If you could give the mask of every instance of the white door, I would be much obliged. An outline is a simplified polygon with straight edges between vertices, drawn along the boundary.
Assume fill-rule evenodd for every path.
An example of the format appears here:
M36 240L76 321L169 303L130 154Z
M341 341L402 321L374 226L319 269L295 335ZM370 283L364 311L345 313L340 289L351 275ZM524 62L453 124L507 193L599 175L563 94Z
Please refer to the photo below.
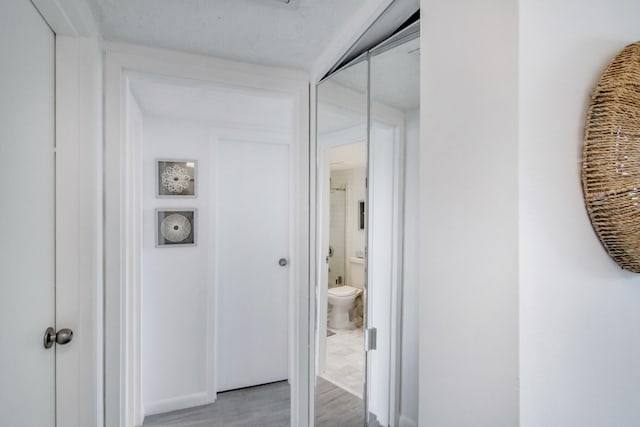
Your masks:
M288 264L290 234L289 159L289 146L281 144L229 141L218 141L216 153L216 310L216 376L217 392L288 379L288 312L290 269Z
M46 327L54 325L55 260L54 255L54 208L55 192L54 167L54 35L29 0L4 0L0 18L0 54L2 58L0 69L0 179L2 183L0 218L2 229L0 240L0 394L0 425L15 427L49 427L55 425L55 347L47 350L43 345L43 337Z

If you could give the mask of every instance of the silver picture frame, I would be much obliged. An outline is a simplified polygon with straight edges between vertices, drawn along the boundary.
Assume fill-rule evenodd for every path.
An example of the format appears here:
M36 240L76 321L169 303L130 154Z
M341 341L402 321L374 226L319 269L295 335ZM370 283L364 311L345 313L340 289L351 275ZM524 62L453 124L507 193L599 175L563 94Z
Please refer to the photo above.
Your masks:
M160 248L190 246L197 246L197 208L158 208L154 210L155 234L155 244L156 248Z
M155 159L156 198L196 198L198 181L197 176L197 160L183 159Z

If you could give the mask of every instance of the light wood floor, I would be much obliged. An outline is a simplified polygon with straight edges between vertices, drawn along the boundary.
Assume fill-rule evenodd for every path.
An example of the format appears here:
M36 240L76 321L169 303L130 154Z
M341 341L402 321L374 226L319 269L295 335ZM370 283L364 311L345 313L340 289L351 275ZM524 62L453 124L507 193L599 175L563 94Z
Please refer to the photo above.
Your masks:
M290 387L286 381L227 392L218 394L216 402L209 405L146 417L143 427L285 427L290 425ZM362 400L325 380L318 378L316 394L316 427L360 427L364 426L363 405Z
M318 377L316 387L315 418L315 427L364 427L364 408L362 399L323 379L324 378Z

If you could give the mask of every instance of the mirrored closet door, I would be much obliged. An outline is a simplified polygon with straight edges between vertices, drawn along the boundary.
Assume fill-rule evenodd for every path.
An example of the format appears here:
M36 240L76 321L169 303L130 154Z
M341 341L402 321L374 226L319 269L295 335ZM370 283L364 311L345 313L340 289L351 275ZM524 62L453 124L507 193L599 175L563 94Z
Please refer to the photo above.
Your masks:
M319 259L317 265L319 278L317 285L316 377L315 400L316 425L329 425L336 422L338 413L344 425L364 425L364 411L363 407L366 373L364 346L365 278L365 255L367 232L364 224L360 227L360 205L366 211L366 190L368 123L367 119L368 101L367 88L368 62L362 61L335 74L318 86L317 183L318 231L317 239Z
M315 357L313 393L315 397L313 412L315 425L365 426L397 426L401 417L417 419L417 410L412 403L417 397L417 383L413 384L407 371L414 364L402 362L417 351L417 340L407 332L417 320L404 314L417 314L409 306L414 302L402 298L405 286L410 296L416 288L416 248L410 235L417 232L414 200L417 196L413 160L417 160L419 92L419 22L415 22L329 76L317 86L316 188L317 192Z

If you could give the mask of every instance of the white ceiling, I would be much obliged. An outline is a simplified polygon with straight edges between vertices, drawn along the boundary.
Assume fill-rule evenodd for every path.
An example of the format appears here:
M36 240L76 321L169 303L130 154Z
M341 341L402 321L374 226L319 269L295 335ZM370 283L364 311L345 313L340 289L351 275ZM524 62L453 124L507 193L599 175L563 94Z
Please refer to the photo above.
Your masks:
M357 168L366 166L367 160L367 148L364 142L348 144L330 148L329 154L330 168L332 170L341 170Z
M349 18L356 14L363 4L363 0L291 0L288 5L281 0L88 0L105 40L133 43L266 65L298 69L308 71L341 27L349 23Z
M325 103L321 101L318 104L318 110L317 115L318 119L318 134L325 135L332 133L359 126L365 129L366 125L366 116L364 113L345 108L341 108L338 106Z

